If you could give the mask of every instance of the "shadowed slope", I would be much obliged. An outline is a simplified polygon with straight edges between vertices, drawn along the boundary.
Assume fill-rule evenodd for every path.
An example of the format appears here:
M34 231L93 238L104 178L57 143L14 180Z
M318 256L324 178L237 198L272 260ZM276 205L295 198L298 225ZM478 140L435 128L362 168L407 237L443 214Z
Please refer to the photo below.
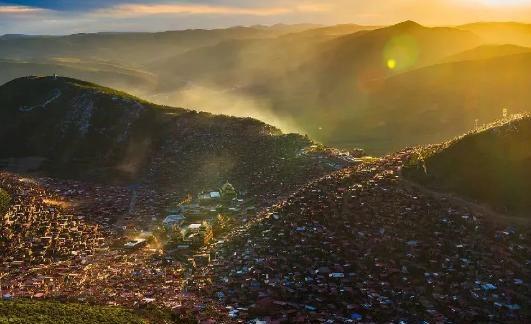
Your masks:
M527 215L531 210L531 202L528 198L531 190L531 153L529 149L531 145L531 117L524 116L505 123L499 123L480 131L471 133L449 143L439 146L431 147L421 150L422 159L412 160L412 165L405 169L405 174L418 181L431 187L460 194L512 213Z
M155 105L124 93L90 83L73 79L48 77L28 77L14 80L0 87L0 165L20 171L39 170L51 175L106 182L150 182L157 186L185 193L216 187L229 180L242 190L279 193L293 185L304 183L312 173L319 175L338 166L302 153L314 143L306 137L296 134L284 134L276 128L254 119L215 115L182 109Z

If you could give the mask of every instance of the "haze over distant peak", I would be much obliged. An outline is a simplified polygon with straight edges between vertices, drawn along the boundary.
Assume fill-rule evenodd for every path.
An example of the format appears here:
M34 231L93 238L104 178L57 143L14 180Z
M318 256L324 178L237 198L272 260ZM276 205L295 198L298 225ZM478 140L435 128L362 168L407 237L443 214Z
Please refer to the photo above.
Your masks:
M414 21L410 20L406 20L406 21L401 22L391 26L393 28L401 28L405 29L416 28L424 27L424 26Z

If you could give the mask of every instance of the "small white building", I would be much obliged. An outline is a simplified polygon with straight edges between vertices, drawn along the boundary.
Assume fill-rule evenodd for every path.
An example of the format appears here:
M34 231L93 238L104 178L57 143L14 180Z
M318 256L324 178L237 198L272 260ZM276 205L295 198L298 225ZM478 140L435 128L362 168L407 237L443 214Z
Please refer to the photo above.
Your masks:
M187 226L187 229L190 231L196 232L199 231L202 225L203 224L197 223L193 223L195 224L191 224Z
M202 202L209 202L219 200L221 197L221 193L218 191L213 191L204 193L198 195L199 200Z
M145 245L146 244L146 240L144 239L136 239L128 242L124 245L125 248L132 249L139 248Z
M180 226L182 225L186 218L185 217L185 216L178 214L170 214L172 215L168 215L163 221L163 225L167 227Z

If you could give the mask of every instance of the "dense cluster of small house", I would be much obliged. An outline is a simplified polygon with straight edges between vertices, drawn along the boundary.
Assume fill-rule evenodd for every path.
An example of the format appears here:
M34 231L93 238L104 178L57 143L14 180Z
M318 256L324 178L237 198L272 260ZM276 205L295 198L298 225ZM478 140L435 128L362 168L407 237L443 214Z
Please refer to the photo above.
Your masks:
M192 113L187 117L181 117L172 128L172 136L167 136L159 151L151 159L145 178L149 184L159 187L169 188L172 192L180 194L196 193L216 186L228 179L249 200L260 206L265 205L304 184L310 179L321 176L352 163L353 156L344 152L339 156L339 150L325 149L316 150L316 147L306 146L310 143L299 135L271 135L268 127L238 122L234 124L223 122L215 117L199 118ZM262 134L257 134L256 127L263 128Z
M401 179L400 168L412 152L406 151L375 162L344 169L310 182L290 195L264 195L259 197L271 207L260 209L255 195L239 196L231 184L179 201L173 192L161 193L144 185L126 187L90 185L72 181L49 179L27 180L9 173L0 173L0 185L14 198L8 211L1 219L0 291L4 297L54 298L138 307L148 304L163 306L199 320L250 321L272 323L326 321L346 322L373 321L419 322L524 321L530 317L530 230L526 227L510 226L490 221L476 209L450 199L425 192ZM147 243L147 235L131 237L131 233L151 230L155 225L183 234L161 246ZM222 234L216 233L220 214L227 215L232 223ZM308 178L317 178L317 173L307 173ZM60 202L78 202L73 207Z
M0 186L9 193L12 199L11 204L6 213L0 216L0 255L3 271L12 267L17 268L38 264L49 264L53 262L92 255L98 250L105 247L106 242L98 224L91 224L86 222L83 217L65 213L53 203L55 197L33 181L19 178L6 173L0 173Z
M340 322L374 321L419 322L525 321L530 319L530 228L519 228L488 222L487 217L450 199L436 197L404 182L400 177L400 168L411 152L404 152L378 162L339 172L312 183L262 215L261 219L235 230L224 244L217 245L212 250L212 262L202 270L195 273L194 283L198 293L203 293L226 304L230 317L239 320L256 320L270 323L336 320Z
M9 209L0 219L0 250L0 296L4 299L27 297L36 299L49 298L133 307L154 303L184 314L200 317L205 308L213 308L211 314L223 314L212 305L204 305L196 296L183 292L184 267L179 261L165 257L161 251L149 248L130 251L111 244L115 240L119 241L132 224L133 212L141 219L149 219L155 207L143 207L144 202L153 200L153 195L138 187L137 206L131 207L131 188L96 186L67 181L44 178L36 179L22 178L14 174L2 172L0 176L0 187L6 190L12 199ZM66 202L81 202L73 208ZM153 202L154 206L161 206L164 202ZM132 219L123 221L119 217ZM110 215L107 211L116 212Z

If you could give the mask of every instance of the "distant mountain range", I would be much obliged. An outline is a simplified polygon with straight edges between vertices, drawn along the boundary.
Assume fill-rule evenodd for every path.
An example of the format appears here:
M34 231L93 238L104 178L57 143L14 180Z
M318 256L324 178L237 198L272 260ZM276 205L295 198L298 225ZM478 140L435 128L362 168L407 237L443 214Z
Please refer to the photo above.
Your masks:
M42 58L40 59L26 59L22 60L8 59L0 59L0 68L2 71L0 78L0 82L3 83L22 76L36 75L47 76L54 74L73 77L78 79L100 81L106 86L117 88L122 88L135 89L145 91L151 89L155 89L158 84L158 77L152 74L131 67L114 64L102 61L95 61L86 59L66 58Z
M527 53L531 52L531 48L520 46L507 44L505 45L485 45L447 57L441 61L443 63L465 61L470 60L478 60L487 59L509 55Z
M475 23L459 26L457 28L470 31L481 37L485 43L502 44L516 44L529 47L531 44L531 24L511 22L483 22L481 23Z
M479 23L461 26L429 28L410 21L387 27L350 25L327 26L305 25L287 25L242 27L214 30L195 30L155 33L114 33L80 34L59 37L7 35L0 38L0 65L5 72L0 77L0 82L27 75L59 75L82 79L126 91L160 104L193 107L211 112L259 117L281 127L288 120L291 128L329 145L347 147L362 147L374 154L386 153L407 146L438 142L466 131L479 119L480 123L487 123L498 119L504 107L513 112L527 111L531 94L527 91L531 86L530 68L531 25L514 23Z

